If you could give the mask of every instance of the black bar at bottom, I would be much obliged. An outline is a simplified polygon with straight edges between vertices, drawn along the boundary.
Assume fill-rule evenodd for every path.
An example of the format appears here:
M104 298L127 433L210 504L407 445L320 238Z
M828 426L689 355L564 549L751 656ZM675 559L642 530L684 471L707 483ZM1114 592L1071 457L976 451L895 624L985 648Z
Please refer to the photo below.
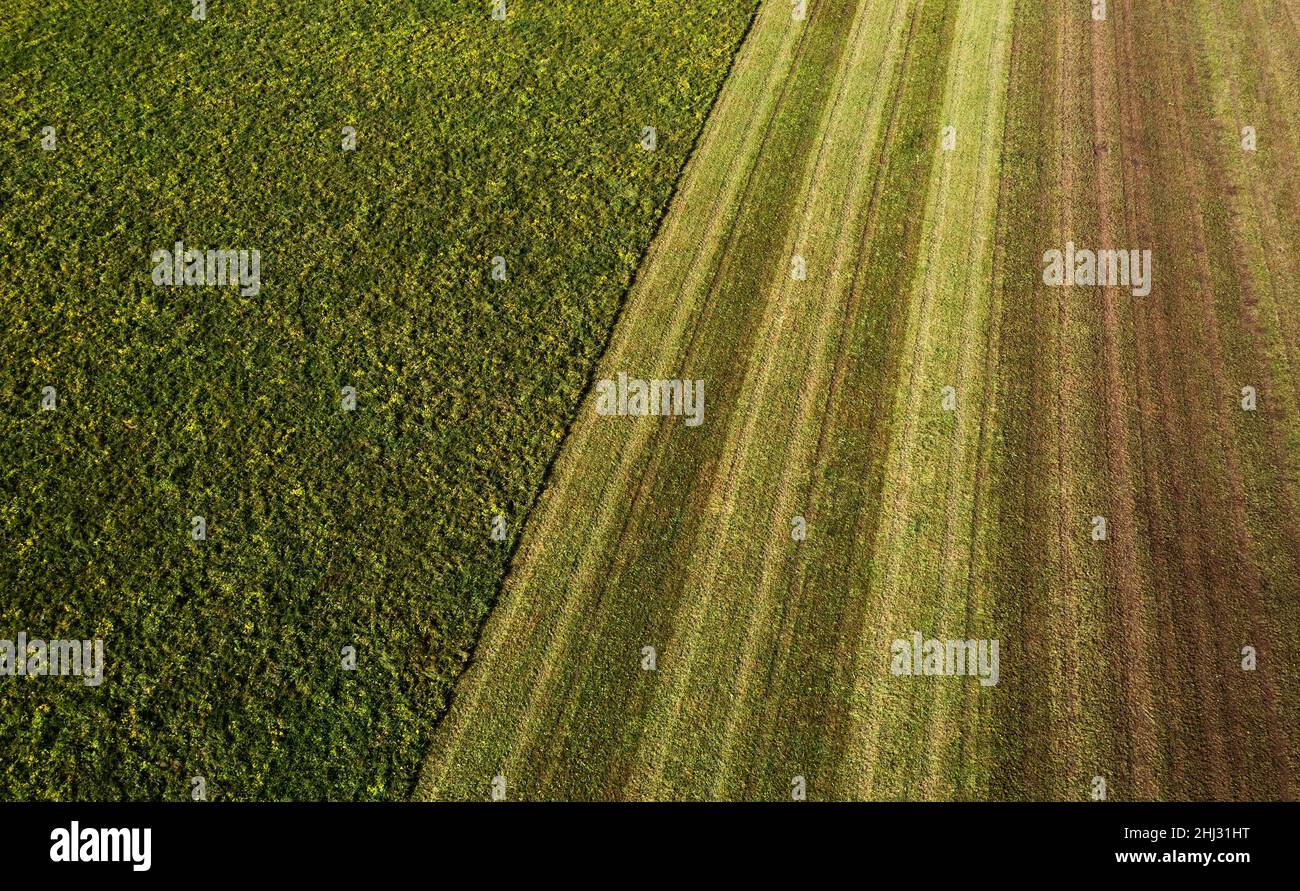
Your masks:
M734 881L742 870L773 881L783 874L803 881L846 870L869 883L881 867L939 878L972 870L985 875L1076 875L1108 870L1185 876L1190 869L1225 878L1252 867L1284 868L1295 858L1290 828L1300 811L1295 804L1011 803L553 804L489 803L471 804L8 803L1 805L0 860L8 875L111 876L128 881L162 878L323 878L332 883L400 872L421 876L420 885L463 884L477 873L491 879L593 876L636 886L716 876Z

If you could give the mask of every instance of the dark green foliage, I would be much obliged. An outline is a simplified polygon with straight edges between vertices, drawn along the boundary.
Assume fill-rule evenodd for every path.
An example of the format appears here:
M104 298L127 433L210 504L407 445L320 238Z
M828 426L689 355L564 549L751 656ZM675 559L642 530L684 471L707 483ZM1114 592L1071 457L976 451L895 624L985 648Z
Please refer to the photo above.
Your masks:
M105 639L106 682L94 689L74 679L0 677L0 796L7 798L183 798L199 774L213 798L404 798L497 588L510 548L755 3L629 0L600 5L512 0L507 22L491 22L487 1L209 2L206 22L190 21L190 1L20 2L8 3L0 49L0 289L6 315L0 350L0 634ZM262 292L245 298L236 288L154 287L150 253L180 240L189 247L260 250ZM636 144L643 125L658 128L659 150L646 153ZM190 541L190 516L207 517L208 541ZM58 389L58 410L39 412L42 386ZM508 517L508 541L488 537L495 513ZM489 261L506 256L509 280L491 282ZM357 411L340 411L340 387L357 388ZM340 650L357 647L357 671L340 670ZM43 126L57 126L57 150L40 149ZM357 127L357 151L340 150L345 125Z

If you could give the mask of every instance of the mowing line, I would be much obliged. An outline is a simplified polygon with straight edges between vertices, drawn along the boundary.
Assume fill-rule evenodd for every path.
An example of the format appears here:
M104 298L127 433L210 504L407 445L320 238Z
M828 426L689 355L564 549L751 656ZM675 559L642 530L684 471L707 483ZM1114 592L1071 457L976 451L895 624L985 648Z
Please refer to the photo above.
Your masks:
M527 643L541 611L553 606L550 615L572 617L578 612L572 607L582 592L576 586L568 593L562 610L530 595L537 569L547 565L541 554L551 551L555 527L570 524L554 493L568 491L579 478L589 476L590 453L611 438L628 446L618 450L620 473L607 476L608 483L627 478L629 461L644 453L638 446L655 432L649 425L633 425L626 440L614 438L614 426L575 422L548 489L540 497L496 608L484 628L475 659L463 674L457 699L436 732L418 794L425 798L436 795L456 763L464 735L484 714L483 698L492 688L495 677L524 661L508 642ZM690 245L688 271L707 266L701 252L721 229L726 210L738 208L750 167L743 163L717 163L714 157L753 159L766 131L758 124L769 116L761 113L748 118L749 126L741 132L741 149L733 154L714 114L706 125L694 157L687 163L686 187L680 193L680 212L670 215L650 254L673 257L677 251L665 246L684 240ZM767 18L781 18L771 4L762 8L737 55L736 76L727 78L718 102L723 114L754 91L745 89L748 78L766 73L766 87L755 92L760 96L772 95L770 87L783 69L780 58L794 51L795 41L781 38L772 54L776 62L763 62L766 36L783 34L765 25ZM583 560L574 559L572 578L598 578L596 546L615 519L620 502L599 493L600 510L590 522L590 532L579 539L590 543ZM713 190L705 187L705 177L716 170L726 172L725 183L720 188L722 200L713 200L704 239L684 231L693 197L703 205ZM624 316L640 317L655 307L655 275L671 268L661 261L647 265L648 275L635 285ZM609 369L613 356L630 349L631 325L618 324L611 337L611 349L597 367ZM673 340L684 330L693 305L680 298L665 304L673 312ZM687 292L691 271L678 288L679 298ZM551 662L539 660L538 669L549 668ZM592 406L590 394L583 412Z
M713 594L719 562L719 553L732 534L738 467L748 451L763 400L754 398L754 392L764 393L773 358L778 354L774 341L785 326L790 288L787 278L780 278L775 299L764 301L764 319L759 327L768 331L757 365L750 364L737 398L752 407L739 422L728 427L723 453L733 455L725 475L716 478L706 500L706 511L722 527L712 535L711 546L696 550L692 573L705 575L694 588L699 595ZM646 731L641 735L639 761L647 768L635 777L630 797L639 798L656 797L660 790L668 745L676 740L685 691L695 671L697 647L709 600L708 596L699 596L684 605L682 629L671 641L669 649L674 655L674 666L667 679L660 683L645 716ZM804 222L813 189L822 175L822 158L830 133L827 122L837 110L835 105L828 107L818 130L824 134L803 186ZM842 56L835 82L839 81L861 48L857 42L865 15L860 15L854 30L855 53ZM801 238L792 229L787 254L793 254Z

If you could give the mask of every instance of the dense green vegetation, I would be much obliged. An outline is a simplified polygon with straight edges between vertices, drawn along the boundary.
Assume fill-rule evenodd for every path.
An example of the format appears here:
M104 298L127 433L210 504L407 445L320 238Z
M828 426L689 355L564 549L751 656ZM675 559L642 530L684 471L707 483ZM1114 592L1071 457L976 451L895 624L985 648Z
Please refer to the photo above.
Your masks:
M191 21L189 2L11 2L0 41L0 295L6 316L0 356L0 637L104 638L107 680L95 689L69 679L0 677L0 797L183 798L201 775L209 798L403 798L495 594L509 553L631 278L753 11L753 0L627 0L599 5L511 0L506 22L491 21L488 2L378 0L209 2L206 22ZM155 287L150 254L180 240L192 248L260 250L262 289ZM657 128L657 151L640 148L642 126ZM193 515L207 519L207 540L190 539ZM488 537L494 515L507 518L506 540ZM45 386L57 389L57 409L39 410ZM341 410L340 390L355 387L356 411ZM340 667L344 646L357 649L356 671ZM490 277L495 255L506 258L506 281ZM356 127L356 151L341 148L345 126ZM41 148L43 127L56 127L54 151Z

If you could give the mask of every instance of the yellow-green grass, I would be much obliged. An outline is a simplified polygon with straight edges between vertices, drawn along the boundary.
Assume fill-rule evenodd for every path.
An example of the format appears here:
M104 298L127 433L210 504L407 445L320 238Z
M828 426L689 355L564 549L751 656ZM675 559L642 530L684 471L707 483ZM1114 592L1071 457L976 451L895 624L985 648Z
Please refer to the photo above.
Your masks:
M687 292L709 297L710 324L724 302L738 305L737 323L696 327L677 340L659 320L636 315L676 289L661 280L657 257L682 252L665 233L642 274L601 372L704 378L709 396L707 421L698 431L582 415L531 528L475 665L437 740L421 790L436 795L481 793L481 777L502 774L520 795L681 797L783 796L793 774L833 776L843 753L815 731L839 691L839 732L852 730L848 702L856 652L837 634L841 621L864 623L870 604L864 565L848 560L861 523L874 523L874 503L853 500L846 483L864 462L864 450L829 436L887 390L871 371L893 374L912 266L901 261L883 278L879 259L916 249L933 149L938 146L946 53L956 22L939 4L895 4L813 6L808 23L795 23L770 3L750 37L752 48L780 37L795 48L778 59L778 105L772 120L729 102L748 93L757 66L747 47L691 166L709 170L718 134L745 133L773 158L758 156L741 192L720 190L680 226L690 247L708 232L700 254L715 259L708 278ZM556 499L567 491L599 509L591 526ZM882 439L888 412L853 431L855 443ZM658 670L642 673L638 664L641 645L658 647ZM709 220L740 202L730 230L708 231ZM808 517L809 539L796 545L789 532L796 513ZM790 280L791 255L808 258L808 281ZM802 139L811 110L816 111L817 140ZM752 344L743 366L734 366L740 343ZM542 554L582 554L578 560L533 558ZM878 326L881 312L892 317L890 333ZM831 698L800 695L810 685Z
M475 657L438 732L416 794L430 798L485 798L500 775L510 798L788 798L797 775L813 798L1089 798L1102 776L1110 798L1292 797L1296 763L1297 571L1295 355L1295 129L1269 97L1295 95L1294 51L1267 23L1295 23L1285 3L1112 3L1107 21L1091 21L1089 5L881 0L859 4L811 3L807 22L791 21L786 3L764 3L596 374L706 380L705 423L598 416L589 394L526 532ZM1145 299L1123 289L1045 288L1040 256L1068 240L1090 247L1152 248L1156 285ZM1000 640L1001 682L892 676L889 643L916 630L929 637ZM1253 156L1240 153L1234 108L1255 116L1269 138ZM1239 411L1239 386L1256 380L1270 395L1255 414ZM1261 650L1258 671L1241 670L1242 645ZM807 257L808 281L790 280L791 255ZM1108 517L1108 540L1091 539L1092 516ZM791 540L793 516L807 518L807 540ZM641 669L643 646L656 647L657 669ZM945 124L958 131L952 152L940 148ZM955 388L956 411L942 410L942 387Z

